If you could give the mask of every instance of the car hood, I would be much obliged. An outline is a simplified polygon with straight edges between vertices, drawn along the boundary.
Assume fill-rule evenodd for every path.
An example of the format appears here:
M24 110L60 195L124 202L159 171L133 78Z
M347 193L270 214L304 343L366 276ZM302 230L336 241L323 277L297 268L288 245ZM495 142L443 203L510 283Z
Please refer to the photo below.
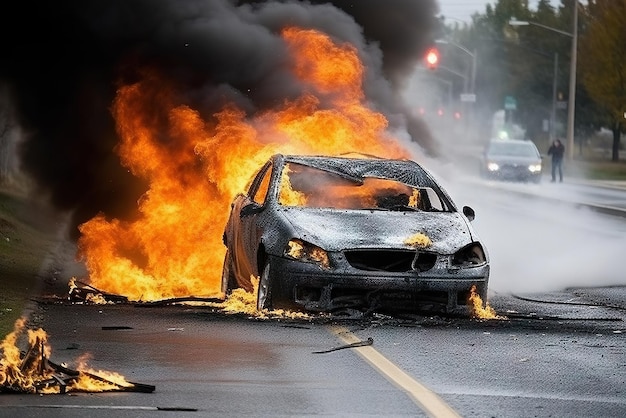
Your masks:
M432 243L428 249L437 253L451 254L474 240L473 232L466 218L458 212L409 212L370 210L340 210L297 208L289 208L283 213L293 227L297 237L319 246L328 251L335 251L352 248L413 248L406 241L416 234L421 233L429 237Z

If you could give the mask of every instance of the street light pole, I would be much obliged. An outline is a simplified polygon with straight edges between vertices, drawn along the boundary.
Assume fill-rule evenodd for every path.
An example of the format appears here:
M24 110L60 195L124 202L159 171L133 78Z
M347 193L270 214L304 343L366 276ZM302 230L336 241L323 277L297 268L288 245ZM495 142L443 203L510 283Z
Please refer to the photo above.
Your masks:
M471 65L469 73L469 77L464 77L464 93L474 93L475 84L476 68L476 53L470 51L466 48L454 42L447 40L443 39L439 39L434 42L438 44L451 45L459 49L471 57Z
M554 55L553 84L551 113L550 128L550 138L551 142L555 140L556 111L557 89L558 67L558 54L556 51Z
M576 88L577 55L578 27L578 0L575 0L574 5L573 30L572 39L572 44L570 70L569 88L567 130L567 144L566 153L569 160L573 160L574 142L574 130L575 110Z
M477 54L476 50L472 52L463 46L451 41L443 39L434 41L439 44L450 45L460 50L469 56L471 59L469 71L469 76L463 77L464 83L463 93L469 93L473 98L472 102L475 102L476 98L475 93L476 68L477 60L476 58ZM474 116L474 107L466 102L463 102L463 111L466 117L464 116L465 124L473 124ZM462 95L461 101L465 100Z
M517 26L534 25L572 38L570 66L569 89L567 126L566 153L567 159L573 160L574 140L575 112L576 82L577 58L578 24L578 0L574 0L573 29L572 33L567 32L541 24L535 22L525 21L521 21L514 19L510 20L509 24L513 26Z

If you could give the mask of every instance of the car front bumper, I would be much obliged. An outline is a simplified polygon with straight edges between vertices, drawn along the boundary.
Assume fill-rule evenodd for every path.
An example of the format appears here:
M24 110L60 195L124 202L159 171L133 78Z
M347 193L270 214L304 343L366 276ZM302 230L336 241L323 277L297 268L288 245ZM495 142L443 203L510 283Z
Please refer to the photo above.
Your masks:
M339 269L326 269L312 263L305 263L282 257L270 256L270 274L273 283L272 296L274 308L292 309L319 312L329 312L344 308L386 311L433 311L451 314L467 314L469 297L474 286L476 294L486 301L489 273L489 264L485 263L476 267L462 268L434 268L428 271L420 272L414 271L399 273L379 271L366 271L344 266Z
M511 165L503 165L497 170L491 170L485 169L486 175L493 179L513 181L538 181L542 176L542 171L532 171L528 170L527 165L521 165L517 166Z

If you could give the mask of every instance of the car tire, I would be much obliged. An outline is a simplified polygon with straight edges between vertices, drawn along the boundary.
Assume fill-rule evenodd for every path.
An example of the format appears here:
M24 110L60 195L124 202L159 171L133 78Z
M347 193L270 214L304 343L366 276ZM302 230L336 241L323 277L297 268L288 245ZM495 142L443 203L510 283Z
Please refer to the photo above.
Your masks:
M222 293L226 296L232 292L232 290L239 287L235 278L233 271L232 258L229 251L227 249L224 259L223 267L222 271L221 288Z
M265 309L272 310L272 305L271 294L272 288L270 274L270 263L266 263L264 267L261 275L259 279L257 294L257 310L261 310Z

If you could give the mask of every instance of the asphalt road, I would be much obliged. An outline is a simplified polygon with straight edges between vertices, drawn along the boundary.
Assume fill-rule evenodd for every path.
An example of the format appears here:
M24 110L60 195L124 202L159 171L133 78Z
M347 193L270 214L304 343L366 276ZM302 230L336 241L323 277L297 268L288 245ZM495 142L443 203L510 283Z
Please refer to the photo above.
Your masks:
M566 203L581 207L586 207L592 210L617 216L626 217L626 181L595 181L576 179L566 179L564 183L553 183L549 181L548 177L544 177L542 184L506 182L491 181L482 183L487 183L489 187L504 189L508 191L534 196L557 203Z
M594 416L615 417L626 415L626 346L623 310L585 305L591 301L581 293L550 295L555 300L569 304L539 302L498 295L491 302L509 318L489 321L432 317L402 318L376 317L370 320L265 320L227 315L207 308L61 305L39 305L34 318L47 331L52 349L50 360L72 366L80 356L88 353L91 368L121 373L130 381L156 387L153 393L77 393L70 395L0 395L0 417L41 417L104 416L127 417L163 415L168 416L373 416L582 417ZM372 346L344 348L350 337L357 341L372 339ZM612 299L626 303L624 289ZM572 307L573 298L581 303Z

